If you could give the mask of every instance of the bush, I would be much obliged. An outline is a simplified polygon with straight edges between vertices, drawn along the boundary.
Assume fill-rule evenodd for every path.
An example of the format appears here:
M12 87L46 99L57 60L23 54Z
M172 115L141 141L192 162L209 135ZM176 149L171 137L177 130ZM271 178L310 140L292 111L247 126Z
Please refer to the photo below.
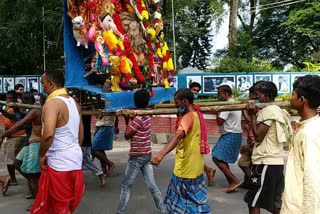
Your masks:
M216 66L214 69L208 70L208 72L213 73L243 73L262 72L281 72L276 68L272 66L273 65L262 60L256 60L249 62L248 63L245 59L234 57L233 57L226 56L219 60L213 60L216 61Z

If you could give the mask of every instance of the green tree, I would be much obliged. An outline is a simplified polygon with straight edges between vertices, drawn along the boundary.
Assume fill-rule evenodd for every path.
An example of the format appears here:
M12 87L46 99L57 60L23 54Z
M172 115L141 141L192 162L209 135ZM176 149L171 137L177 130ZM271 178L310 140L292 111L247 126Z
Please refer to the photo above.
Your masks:
M35 74L40 73L43 69L43 48L42 11L42 6L44 5L46 10L50 10L62 13L63 4L59 1L49 0L44 3L43 5L41 1L33 0L24 1L10 0L2 0L0 3L0 50L3 52L0 55L0 74L14 75L25 74ZM57 19L57 16L46 14L45 19L47 40L55 40L61 21L61 17ZM63 46L60 44L59 48L54 48L54 51L49 50L47 54L48 66L54 66L61 67L64 61L59 58L63 55ZM46 43L48 49L50 47L50 43ZM55 64L59 61L58 65Z
M183 68L188 66L192 66L204 70L207 68L209 59L211 58L212 40L214 33L212 27L212 23L215 22L217 28L221 25L223 11L223 4L219 1L202 0L189 1L177 0L174 1L175 19L175 32L177 60L177 69ZM171 52L173 52L172 31L172 27L171 0L169 1L164 1L164 12L163 12L165 23L164 30Z

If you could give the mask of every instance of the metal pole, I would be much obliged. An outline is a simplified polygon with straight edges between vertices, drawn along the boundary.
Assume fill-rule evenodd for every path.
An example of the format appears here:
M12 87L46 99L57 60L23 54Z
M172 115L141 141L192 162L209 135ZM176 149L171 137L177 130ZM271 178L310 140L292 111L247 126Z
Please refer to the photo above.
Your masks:
M44 8L42 5L42 13L43 29L43 64L44 68L43 69L45 73L46 71L46 56L45 41L45 30L44 15Z
M174 68L177 69L176 64L176 51L175 36L175 22L174 18L175 20L174 9L174 0L170 0L172 1L172 23L173 39L173 44L174 60Z

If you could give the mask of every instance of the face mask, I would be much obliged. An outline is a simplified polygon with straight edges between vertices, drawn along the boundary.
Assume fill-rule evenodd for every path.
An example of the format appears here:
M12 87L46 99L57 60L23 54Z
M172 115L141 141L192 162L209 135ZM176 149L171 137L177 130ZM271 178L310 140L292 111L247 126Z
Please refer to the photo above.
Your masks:
M185 111L185 107L179 107L178 110L179 113L184 113Z
M194 94L194 99L198 99L198 94Z
M258 99L254 99L255 104L256 103L260 103L260 100Z

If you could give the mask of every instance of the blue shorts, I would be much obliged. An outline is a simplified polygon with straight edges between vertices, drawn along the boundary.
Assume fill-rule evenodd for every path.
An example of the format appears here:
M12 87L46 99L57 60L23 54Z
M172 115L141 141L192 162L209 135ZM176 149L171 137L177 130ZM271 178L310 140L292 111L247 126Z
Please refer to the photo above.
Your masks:
M114 127L112 126L101 126L97 132L92 143L92 149L93 151L97 151L112 150L113 148L113 143Z

